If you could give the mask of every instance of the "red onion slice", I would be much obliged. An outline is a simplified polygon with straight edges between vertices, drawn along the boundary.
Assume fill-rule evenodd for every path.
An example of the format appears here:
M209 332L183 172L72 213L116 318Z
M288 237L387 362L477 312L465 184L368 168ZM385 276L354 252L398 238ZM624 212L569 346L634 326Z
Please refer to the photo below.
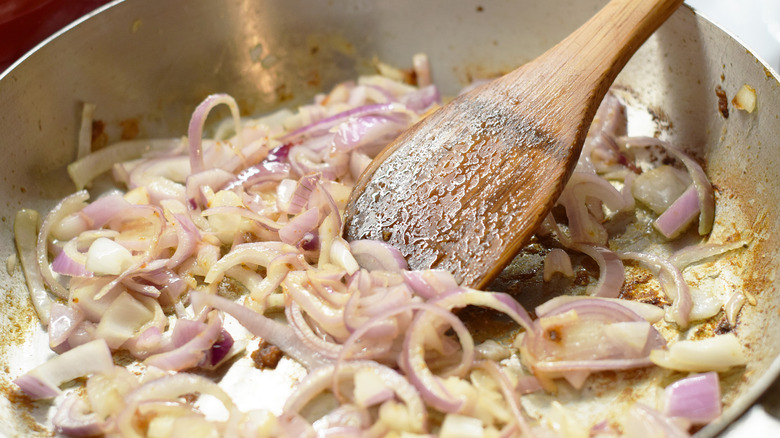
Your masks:
M625 278L625 269L618 255L609 249L597 246L575 243L570 247L584 253L595 260L598 264L600 269L599 280L596 286L590 288L590 294L597 297L616 298L619 294Z
M208 306L225 312L236 318L240 324L255 335L278 347L288 355L299 362L311 371L330 362L303 344L295 335L289 326L279 323L253 311L246 307L218 296L194 291L189 294L196 307Z
M191 118L188 129L189 153L190 168L194 175L204 170L205 166L203 158L202 137L203 130L206 118L211 110L216 106L223 103L229 107L233 120L237 137L240 141L241 127L240 115L236 101L232 96L225 94L214 94L207 97L196 108ZM237 147L240 151L241 146Z
M66 288L56 280L49 264L48 255L48 240L53 226L68 215L84 208L86 200L90 197L86 191L79 191L63 199L46 217L38 234L37 247L37 255L39 270L44 281L49 288L54 294L63 299L67 299L69 294Z
M698 194L694 185L692 185L678 198L653 222L653 226L667 239L672 239L680 235L693 221L699 215L700 211Z
M398 249L384 242L363 239L349 242L351 252L355 259L362 268L372 271L376 270L396 272L408 270L408 264Z
M718 375L714 371L684 378L673 383L665 388L664 395L664 414L670 417L682 417L696 425L708 424L718 418L721 413L721 395Z
M88 403L76 394L72 393L66 397L58 408L52 419L52 424L57 432L74 437L88 437L102 435L107 431L108 425L100 419L98 415L90 410Z
M178 371L195 367L204 360L206 354L214 345L219 339L222 332L222 320L216 312L211 312L208 316L208 321L202 329L190 339L174 349L167 352L152 355L144 360L145 364L169 371ZM179 320L174 330L174 334L179 324L186 323L187 320Z
M669 310L669 314L672 320L682 328L687 328L690 321L690 316L693 305L689 288L682 275L681 271L666 259L651 254L643 253L626 252L618 254L621 259L626 259L635 260L650 266L651 270L655 271L659 277L659 280L666 295L673 300L673 304Z

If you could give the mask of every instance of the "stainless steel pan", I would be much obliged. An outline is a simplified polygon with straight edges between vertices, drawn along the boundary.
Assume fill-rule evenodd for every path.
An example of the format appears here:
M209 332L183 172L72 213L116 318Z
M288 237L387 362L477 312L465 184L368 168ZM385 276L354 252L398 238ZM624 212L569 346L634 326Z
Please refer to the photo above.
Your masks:
M531 59L577 27L605 2L601 0L508 1L494 0L452 2L444 0L382 2L370 0L315 1L309 0L167 0L130 0L116 2L55 36L0 76L0 174L0 261L9 260L9 269L0 269L0 366L0 435L46 435L47 404L24 403L10 381L51 354L29 303L20 268L13 269L12 219L23 206L45 211L60 198L74 190L63 169L75 156L81 102L93 102L109 138L116 140L127 126L138 126L138 137L184 134L192 108L209 93L226 92L236 96L246 114L300 102L340 81L373 68L372 59L407 67L414 52L428 53L436 81L446 94L453 94L472 79L494 75ZM664 132L703 161L717 189L718 205L714 240L738 233L754 236L749 249L716 268L725 278L724 287L749 291L759 304L744 308L736 332L747 347L750 363L723 398L728 406L721 420L698 432L703 436L714 436L752 405L780 373L780 277L780 231L777 204L780 194L780 88L779 77L728 35L687 8L682 8L645 44L616 81L630 104L648 114L645 125ZM729 101L744 83L757 91L758 109L751 114L737 110ZM719 110L718 87L725 92L730 116Z

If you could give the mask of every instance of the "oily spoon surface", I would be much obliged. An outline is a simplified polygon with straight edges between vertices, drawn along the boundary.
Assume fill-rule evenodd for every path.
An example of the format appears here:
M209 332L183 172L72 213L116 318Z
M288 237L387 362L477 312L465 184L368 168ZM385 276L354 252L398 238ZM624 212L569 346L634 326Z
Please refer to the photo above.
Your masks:
M684 0L612 0L584 25L538 58L497 79L455 99L409 129L381 152L360 177L347 206L343 233L348 240L369 239L385 241L401 251L412 269L445 269L451 271L462 285L482 288L501 272L528 240L547 215L563 189L576 164L589 127L599 105L618 73L643 42L682 4Z

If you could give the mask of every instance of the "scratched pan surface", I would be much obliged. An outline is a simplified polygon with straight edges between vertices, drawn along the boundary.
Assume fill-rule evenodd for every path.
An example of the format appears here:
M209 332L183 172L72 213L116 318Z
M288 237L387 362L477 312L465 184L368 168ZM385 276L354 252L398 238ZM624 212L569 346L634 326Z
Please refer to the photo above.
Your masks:
M18 208L34 208L44 212L74 189L63 169L75 156L81 102L94 102L109 141L137 128L137 137L184 135L190 113L201 99L212 92L227 92L237 97L246 115L300 103L337 82L371 70L375 58L405 68L415 52L428 53L436 81L446 94L453 94L472 79L503 72L533 58L581 24L603 4L603 0L498 1L395 0L288 1L130 0L113 4L56 36L0 76L0 261L9 262L0 272L0 432L9 436L49 435L50 404L26 402L10 381L51 355L29 302L20 268L13 269L12 221ZM713 437L751 405L778 376L780 347L778 277L780 234L777 201L780 190L780 119L780 87L777 77L732 38L687 8L681 9L649 40L617 79L619 94L630 104L635 121L629 129L652 135L656 130L703 160L717 190L718 207L713 242L735 237L750 237L750 246L719 261L708 262L688 274L689 280L723 298L740 289L756 296L757 306L745 306L735 331L744 344L751 363L726 378L723 418L698 434ZM277 372L258 372L241 361L221 379L244 408L267 407L278 409L303 371L291 361L283 361ZM599 377L588 386L584 396L567 395L568 402L595 416L625 408L631 400L640 399L653 387L621 376ZM729 105L729 117L720 110L716 87L723 88L729 100L745 82L757 90L758 110L750 115ZM626 244L637 250L659 243L646 235L625 237ZM548 401L542 396L524 402L531 413L541 412ZM515 292L524 285L508 278L503 285ZM638 384L628 397L622 388ZM268 396L256 396L261 385ZM533 257L525 268L534 271Z

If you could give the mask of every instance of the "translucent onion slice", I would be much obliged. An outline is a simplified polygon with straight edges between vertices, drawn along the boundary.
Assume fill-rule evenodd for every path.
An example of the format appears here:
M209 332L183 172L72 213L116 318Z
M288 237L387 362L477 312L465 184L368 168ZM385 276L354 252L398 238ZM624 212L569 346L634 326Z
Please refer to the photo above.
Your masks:
M669 346L668 350L653 350L650 355L650 359L658 366L679 371L697 372L718 371L725 371L733 367L747 365L747 359L740 343L734 334L730 333L700 340L685 340L679 341Z
M114 365L110 350L104 340L99 339L81 345L54 357L23 375L15 379L14 383L33 399L49 398L54 397L61 393L59 385L79 377L83 377L91 374L111 371Z
M24 209L17 212L14 223L15 241L21 264L32 303L39 320L44 327L49 323L52 301L44 285L36 253L36 248L38 236L38 229L39 215L35 210Z

